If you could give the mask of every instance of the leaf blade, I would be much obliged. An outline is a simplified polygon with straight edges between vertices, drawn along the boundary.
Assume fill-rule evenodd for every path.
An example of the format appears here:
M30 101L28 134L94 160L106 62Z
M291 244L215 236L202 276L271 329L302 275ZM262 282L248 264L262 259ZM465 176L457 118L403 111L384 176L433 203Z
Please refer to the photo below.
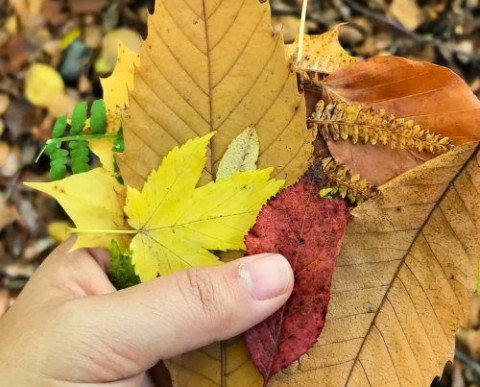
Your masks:
M102 168L97 168L88 172L70 176L62 180L49 183L24 183L29 187L50 195L58 201L79 229L92 229L119 230L125 228L122 207L123 188L110 173ZM80 234L72 249L101 247L109 249L113 238L121 246L125 246L125 240L120 236L105 234Z
M118 161L129 186L140 188L151 169L157 168L161 159L169 150L193 137L204 135L212 131L219 132L213 141L203 182L211 180L220 160L231 141L246 127L253 124L257 129L262 147L259 162L259 168L274 166L277 175L293 182L306 170L312 150L311 143L313 136L305 127L305 108L303 100L297 90L295 75L291 73L285 60L280 36L272 34L269 5L250 0L239 2L233 0L205 1L196 0L186 5L170 0L157 1L157 9L149 21L149 35L141 50L141 65L136 72L134 89L131 93L130 118L125 124L126 155ZM164 84L161 94L149 85ZM232 24L223 21L232 19Z
M319 380L331 386L349 385L360 386L370 381L373 385L389 383L407 385L407 379L424 385L440 374L445 364L453 355L454 333L459 327L475 286L476 271L465 269L476 265L480 248L480 225L477 221L480 209L473 196L480 186L479 155L477 145L464 145L404 174L381 187L379 195L354 210L354 219L348 229L333 279L332 296L324 332L317 344L302 361L302 368L308 372L297 372L271 385L298 384ZM445 276L423 239L426 234L431 240L441 263L457 280ZM455 230L455 234L446 223L439 223L438 218L446 208ZM455 226L456 209L461 209L463 215L461 223ZM427 339L433 340L437 349L432 358ZM384 335L388 348L384 345L379 330ZM402 292L402 280L407 287ZM442 337L445 328L448 339ZM413 305L407 291L412 293ZM415 358L420 366L413 363ZM417 323L412 325L408 319Z
M270 180L272 169L243 172L216 183L212 182L199 188L195 188L205 164L207 148L214 133L210 133L201 138L190 140L185 144L172 150L164 159L158 170L152 172L141 192L128 186L126 203L124 210L128 217L128 222L138 233L131 242L132 258L136 273L143 282L156 278L158 274L162 275L196 266L205 266L219 264L218 258L208 250L240 250L244 248L244 236L254 223L263 204L283 186L284 181Z

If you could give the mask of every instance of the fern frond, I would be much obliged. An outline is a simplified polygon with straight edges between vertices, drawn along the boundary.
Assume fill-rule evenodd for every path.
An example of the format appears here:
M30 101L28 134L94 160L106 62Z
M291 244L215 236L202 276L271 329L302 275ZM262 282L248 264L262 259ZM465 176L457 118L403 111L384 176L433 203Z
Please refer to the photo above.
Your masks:
M332 195L338 194L343 198L347 198L352 204L361 203L373 196L375 192L375 188L369 184L367 180L361 178L359 174L356 174L350 170L338 164L332 157L322 159L322 165L323 171L329 182L329 187L333 190L329 193Z
M90 118L88 121L88 106L86 102L79 103L75 106L70 119L65 115L57 119L52 130L52 139L48 141L42 152L48 154L50 158L50 174L51 180L59 180L66 177L70 157L71 173L76 174L90 171L90 151L88 141L92 139L107 138L115 138L115 145L112 151L119 152L123 151L125 145L122 145L123 137L121 131L117 134L106 134L107 120L107 115L104 100L97 100L93 102L90 111ZM62 148L62 144L68 144L68 150Z
M360 105L343 103L343 102L326 104L322 101L318 101L315 112L309 120L309 126L317 129L325 139L331 139L335 141L344 140L349 140L354 144L359 142L384 145L394 149L404 149L440 154L454 148L450 139L422 128L413 121L389 115L383 110L376 111L370 108L364 108Z

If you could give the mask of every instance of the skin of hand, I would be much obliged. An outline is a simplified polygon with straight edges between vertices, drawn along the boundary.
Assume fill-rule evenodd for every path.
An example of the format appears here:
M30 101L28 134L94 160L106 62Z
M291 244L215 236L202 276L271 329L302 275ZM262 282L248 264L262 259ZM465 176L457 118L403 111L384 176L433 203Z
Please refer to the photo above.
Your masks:
M83 386L140 386L146 371L158 362L216 341L228 339L259 323L277 310L286 302L292 291L294 281L292 269L285 257L275 254L264 254L247 257L215 267L192 269L167 276L117 292L105 274L108 266L108 252L101 250L81 250L69 252L74 240L70 240L60 246L45 260L28 283L14 305L0 321L0 386L32 387Z

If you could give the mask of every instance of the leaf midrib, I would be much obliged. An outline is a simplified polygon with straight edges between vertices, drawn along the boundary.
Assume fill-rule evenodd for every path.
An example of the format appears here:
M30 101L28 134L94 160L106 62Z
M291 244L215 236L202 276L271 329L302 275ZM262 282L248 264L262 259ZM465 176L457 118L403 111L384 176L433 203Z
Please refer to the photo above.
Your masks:
M208 124L210 128L210 132L214 132L213 117L214 117L213 110L213 102L212 93L213 89L212 82L212 76L211 53L211 43L210 39L208 23L209 23L206 11L206 7L205 0L202 0L203 12L203 17L205 33L207 64L208 89L209 109L209 117ZM214 159L215 161L214 145L213 138L210 141L210 169L213 177L215 174L215 167ZM218 8L220 7L223 0L219 2Z

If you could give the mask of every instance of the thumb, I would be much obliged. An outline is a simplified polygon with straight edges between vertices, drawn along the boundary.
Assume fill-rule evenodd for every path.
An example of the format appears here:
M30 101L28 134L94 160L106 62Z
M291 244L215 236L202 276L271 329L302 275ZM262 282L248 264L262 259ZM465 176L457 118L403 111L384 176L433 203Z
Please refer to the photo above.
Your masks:
M286 302L292 292L294 279L292 270L288 262L283 256L276 254L262 254L243 258L221 266L206 268L197 268L159 278L153 281L111 294L95 297L89 300L95 303L95 319L98 326L104 328L113 342L128 342L128 347L141 356L140 362L148 367L161 359L165 359L204 346L213 342L227 339L245 331L270 316Z

